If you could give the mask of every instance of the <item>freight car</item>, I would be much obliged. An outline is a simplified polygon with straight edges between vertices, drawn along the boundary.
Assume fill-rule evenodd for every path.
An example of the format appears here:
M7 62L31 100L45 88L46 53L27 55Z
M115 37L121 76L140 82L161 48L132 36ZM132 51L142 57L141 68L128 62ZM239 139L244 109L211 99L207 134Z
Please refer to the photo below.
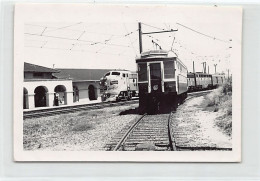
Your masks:
M139 109L140 113L146 112L150 114L167 112L173 109L177 109L178 103L181 103L187 96L187 67L173 54L171 55L172 52L169 52L161 50L153 50L155 51L142 52L141 57L136 59L137 66L138 70L138 76L139 98Z
M133 97L137 96L138 94L137 77L137 73L126 70L113 70L115 71L110 71L105 74L101 79L100 81L100 85L102 93L101 92L102 101L119 101L123 99L129 100Z

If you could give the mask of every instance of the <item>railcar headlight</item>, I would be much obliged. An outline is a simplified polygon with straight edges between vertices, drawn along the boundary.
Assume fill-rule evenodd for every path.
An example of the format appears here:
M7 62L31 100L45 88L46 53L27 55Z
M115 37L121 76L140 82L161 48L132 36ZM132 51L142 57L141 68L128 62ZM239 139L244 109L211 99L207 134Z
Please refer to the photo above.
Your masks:
M156 90L154 91L158 90L158 85L154 85L153 88L153 90Z

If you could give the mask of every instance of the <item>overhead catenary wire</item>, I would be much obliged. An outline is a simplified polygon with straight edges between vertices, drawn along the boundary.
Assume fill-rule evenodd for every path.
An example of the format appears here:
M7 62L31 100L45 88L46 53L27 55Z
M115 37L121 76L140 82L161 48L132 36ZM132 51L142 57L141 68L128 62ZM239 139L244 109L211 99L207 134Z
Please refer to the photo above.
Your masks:
M58 30L67 28L73 26L78 25L83 23L81 22L77 23L75 23L71 25L66 26L54 29L55 30L48 30L48 32L53 31L57 31Z
M213 36L209 35L206 34L193 29L182 24L178 23L175 23L181 26L194 32L198 34L202 35L211 39L216 40L227 43L229 43L229 41L220 39Z
M51 38L61 39L73 41L88 42L89 44L87 45L95 45L95 42L86 40L72 38L62 37L47 35L32 34L30 33L25 33L23 34L34 36L46 37ZM100 44L104 44L110 46L114 46L127 47L131 47L126 45L112 44L110 42L110 44L102 42L97 42Z
M71 31L78 32L82 33L83 32L91 34L107 35L110 35L122 37L126 35L122 34L122 35L113 34L105 33L95 32L83 30L78 30L67 28L66 29L67 31ZM57 29L57 27L47 26L42 25L30 24L28 24L28 23L24 25L29 26L33 26L43 28L47 27L47 29Z
M122 56L128 56L130 55L125 55L121 53L122 54L115 53L111 53L101 52L91 51L80 49L72 49L71 52L86 52L96 54L98 53L99 54L111 55ZM58 50L67 51L69 50L66 48L49 47L43 47L42 49ZM36 48L41 49L41 47L37 46L24 46L27 48Z
M129 34L126 26L125 23L123 24L125 29L127 33L127 37L128 37L131 44L133 50L136 56L137 56L136 50L133 45L133 42L131 40L130 35L129 37L130 33ZM138 31L138 30L137 29L137 31Z
M147 26L153 28L160 30L164 30L166 29L156 27L151 25L145 24L147 23L142 23L142 24Z

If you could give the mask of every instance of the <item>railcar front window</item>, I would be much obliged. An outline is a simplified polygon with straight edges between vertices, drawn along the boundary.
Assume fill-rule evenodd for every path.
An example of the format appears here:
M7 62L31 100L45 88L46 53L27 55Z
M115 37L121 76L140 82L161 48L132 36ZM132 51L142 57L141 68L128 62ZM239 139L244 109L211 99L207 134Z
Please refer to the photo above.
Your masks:
M105 74L105 76L109 76L110 74L110 72L109 72Z
M147 81L147 65L145 64L138 64L138 80L141 81Z
M165 61L164 64L164 78L167 79L174 78L175 76L174 66L174 62L172 61Z
M153 80L153 79L157 80L161 78L161 71L160 64L158 63L153 63L155 64L150 64L151 79Z

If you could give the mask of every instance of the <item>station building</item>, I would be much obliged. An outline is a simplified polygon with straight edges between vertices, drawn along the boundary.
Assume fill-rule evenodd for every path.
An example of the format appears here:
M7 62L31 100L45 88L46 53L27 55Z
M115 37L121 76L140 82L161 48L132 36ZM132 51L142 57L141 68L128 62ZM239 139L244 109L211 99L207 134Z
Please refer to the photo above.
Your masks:
M73 97L73 102L86 103L96 101L101 101L101 99L100 84L99 84L101 77L103 77L108 71L112 71L109 69L58 69L59 71L58 73L54 73L54 77L55 76L60 79L68 79L72 80L73 92L74 92Z
M70 105L84 103L90 103L94 101L101 101L100 87L99 82L100 78L107 72L111 70L101 69L53 69L33 64L28 63L24 63L24 71L23 94L23 109L33 109L39 107L49 107L65 105Z
M57 105L68 105L73 103L73 95L72 80L66 79L59 79L52 75L56 73L60 72L57 70L41 66L28 63L24 63L24 71L23 94L23 109L32 109L38 107L50 107L55 106L55 99L58 99L59 101Z

